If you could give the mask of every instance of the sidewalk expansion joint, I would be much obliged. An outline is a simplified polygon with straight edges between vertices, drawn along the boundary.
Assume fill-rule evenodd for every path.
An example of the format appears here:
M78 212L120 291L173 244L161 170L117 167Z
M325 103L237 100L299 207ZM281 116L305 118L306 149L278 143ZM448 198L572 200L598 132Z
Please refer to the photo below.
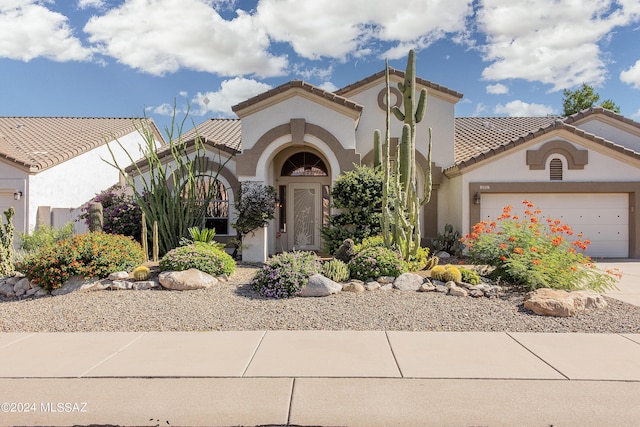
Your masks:
M526 346L519 341L513 336L508 332L504 333L517 343L534 356L545 364L565 378L567 380L571 380L569 377L552 365L545 360Z
M399 373L400 373L400 378L404 378L404 375L398 361L395 353L391 344L387 329L384 332L390 350Z
M102 360L97 363L86 370L77 377L82 378L94 369L107 361L123 351L136 342L142 338L142 337L148 333L143 331L140 335L120 348L115 352L109 355Z
M253 361L266 335L267 331L265 329L262 334L260 340L256 346L250 359L245 368L240 376L242 378L244 378L248 369Z

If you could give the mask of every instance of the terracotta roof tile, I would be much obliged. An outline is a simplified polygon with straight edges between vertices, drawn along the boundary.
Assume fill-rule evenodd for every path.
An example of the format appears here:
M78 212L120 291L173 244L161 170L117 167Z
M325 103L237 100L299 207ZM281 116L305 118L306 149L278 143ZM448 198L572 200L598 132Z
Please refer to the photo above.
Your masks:
M209 119L187 132L181 137L185 142L194 139L197 135L204 140L204 142L214 145L218 145L234 152L240 152L241 148L241 123L239 119L232 119L216 118Z
M383 70L379 72L349 85L340 89L335 92L337 95L346 96L351 92L359 88L360 87L384 77L385 71ZM455 97L461 99L464 95L459 92L418 77L416 77L416 83L426 87ZM405 72L389 67L389 71L390 75L395 75L401 78L404 78Z
M596 106L588 109L586 109L567 117L564 120L565 123L570 124L578 122L587 117L594 115L601 114L615 119L640 129L640 123L629 118L625 117L620 114L613 111Z
M360 105L346 98L322 89L301 80L293 80L286 83L233 106L232 109L235 113L259 102L294 88L299 88L308 92L359 112L364 108Z
M553 123L558 117L466 117L455 119L455 163L465 162L482 154L486 155L492 150L496 150L515 139L519 137L539 130Z
M0 117L0 157L15 164L28 172L36 173L45 170L116 139L136 131L136 118L102 118L60 117ZM160 139L160 134L152 120L148 119Z
M611 149L640 160L640 154L625 147L585 131L567 123L563 119L556 117L494 117L490 118L456 118L455 147L456 168L461 169L522 144L535 138L555 130L562 129ZM513 137L517 132L521 135Z

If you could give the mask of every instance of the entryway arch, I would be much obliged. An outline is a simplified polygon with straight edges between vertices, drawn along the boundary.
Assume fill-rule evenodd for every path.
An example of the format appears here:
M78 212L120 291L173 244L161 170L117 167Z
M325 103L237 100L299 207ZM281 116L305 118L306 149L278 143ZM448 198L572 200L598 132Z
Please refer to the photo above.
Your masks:
M278 195L278 206L276 217L277 234L278 238L276 251L303 250L321 250L322 246L320 229L324 224L330 208L329 199L332 172L330 163L324 154L313 147L307 145L303 146L290 146L280 151L275 157L273 163L273 174L275 178Z

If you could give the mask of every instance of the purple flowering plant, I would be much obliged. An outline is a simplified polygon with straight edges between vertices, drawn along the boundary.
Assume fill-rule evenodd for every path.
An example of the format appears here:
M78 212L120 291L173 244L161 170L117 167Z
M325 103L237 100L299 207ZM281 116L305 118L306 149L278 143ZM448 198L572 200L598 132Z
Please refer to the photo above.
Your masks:
M311 275L321 272L321 264L319 259L313 252L303 252L296 251L292 252L287 252L271 257L252 279L251 284L254 290L264 297L280 299L281 298L289 298L298 295L307 282Z
M79 218L83 219L88 226L90 221L89 214L89 208L91 203L100 202L103 207L103 232L110 234L121 234L126 236L130 236L139 241L141 237L141 209L130 194L127 193L126 187L116 185L98 194L81 208L82 213Z

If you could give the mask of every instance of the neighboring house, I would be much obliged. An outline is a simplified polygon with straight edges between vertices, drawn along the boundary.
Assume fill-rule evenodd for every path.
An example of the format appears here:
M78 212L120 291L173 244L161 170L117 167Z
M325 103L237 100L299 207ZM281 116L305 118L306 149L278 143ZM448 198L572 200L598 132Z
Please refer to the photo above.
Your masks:
M563 119L556 117L527 117L455 118L453 109L463 94L418 78L416 91L426 87L428 95L425 119L417 125L417 153L419 194L424 184L429 128L433 129L432 175L433 187L431 202L424 207L421 221L423 241L427 246L448 223L464 234L479 220L497 218L507 203L519 208L523 199L531 200L548 215L561 220L593 242L588 254L601 257L639 257L640 217L635 203L640 193L640 124L601 108L594 108ZM298 80L294 80L234 106L238 119L209 119L185 137L193 139L198 134L211 147L223 148L224 159L236 153L220 170L220 204L211 217L232 236L235 232L228 224L234 221L233 198L239 182L255 181L274 186L279 194L276 216L263 235L259 232L247 238L243 252L244 259L261 261L267 254L294 249L319 250L323 247L319 230L330 211L329 197L331 186L338 175L353 168L353 164L372 164L373 129L385 127L385 92L384 72L380 72L332 93ZM395 85L405 77L403 72L391 69L391 103L401 106L402 98ZM402 123L391 117L392 146L397 145ZM218 169L224 162L211 158L210 164L202 168L204 174ZM217 236L226 235L221 227Z
M77 218L79 207L100 192L119 182L120 174L117 169L107 164L104 160L112 160L106 143L111 143L118 160L123 165L129 164L130 160L114 141L118 141L136 158L140 157L139 146L143 141L136 128L141 123L139 119L127 118L34 117L0 117L0 212L12 205L16 211L14 222L16 233L28 232L39 224L60 226ZM151 120L150 124L158 141L163 142L162 137ZM83 230L84 224L76 223L76 231Z

